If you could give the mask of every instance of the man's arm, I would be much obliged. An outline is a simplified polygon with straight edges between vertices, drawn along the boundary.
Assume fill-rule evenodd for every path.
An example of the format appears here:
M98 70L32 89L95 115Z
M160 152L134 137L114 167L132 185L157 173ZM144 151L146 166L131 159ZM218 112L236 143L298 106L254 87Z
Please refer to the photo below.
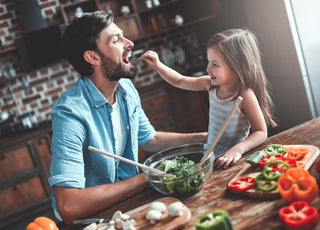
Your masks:
M206 143L208 134L207 132L195 133L183 133L165 132L157 131L154 137L149 141L141 146L144 150L152 152L155 152L160 151L167 148L181 145L185 144L200 143Z
M89 216L102 210L110 207L116 203L129 197L139 192L145 188L148 184L144 174L141 174L119 182L95 186L81 189L66 187L54 186L54 192L58 209L64 223L71 224L73 220L78 219Z

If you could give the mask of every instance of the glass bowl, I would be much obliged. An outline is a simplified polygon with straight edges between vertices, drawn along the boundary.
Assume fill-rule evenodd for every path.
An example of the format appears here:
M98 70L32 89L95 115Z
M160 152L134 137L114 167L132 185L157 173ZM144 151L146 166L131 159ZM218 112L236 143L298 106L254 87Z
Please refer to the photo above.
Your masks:
M163 164L166 163L168 166L168 161L175 159L178 157L184 157L191 161L191 166L186 169L178 170L183 175L175 176L178 173L167 170L168 174L162 175L157 174L145 169L143 171L147 179L150 183L154 189L165 195L176 196L189 196L194 194L202 189L204 183L209 177L213 171L213 164L215 158L213 152L203 161L199 167L197 167L199 162L210 146L206 144L196 143L198 144L188 144L166 149L155 154L148 158L144 163L147 166L159 169L165 172Z

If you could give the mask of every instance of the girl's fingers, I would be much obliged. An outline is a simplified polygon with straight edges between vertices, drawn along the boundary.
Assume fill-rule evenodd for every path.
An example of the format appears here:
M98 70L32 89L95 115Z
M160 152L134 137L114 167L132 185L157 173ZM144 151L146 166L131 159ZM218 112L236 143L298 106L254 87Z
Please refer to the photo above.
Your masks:
M231 164L233 160L232 158L227 158L223 168L226 169L231 166L233 166Z
M221 156L217 158L216 161L215 165L217 169L218 168L219 169L223 167L223 168L227 167L224 165L229 163L227 163L229 159L223 156Z

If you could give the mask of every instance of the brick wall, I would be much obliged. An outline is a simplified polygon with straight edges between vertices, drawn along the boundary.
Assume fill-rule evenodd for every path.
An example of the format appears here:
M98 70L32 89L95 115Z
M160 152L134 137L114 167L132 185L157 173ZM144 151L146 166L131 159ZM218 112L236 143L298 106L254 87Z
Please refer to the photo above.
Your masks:
M8 111L17 115L22 114L28 111L34 111L38 121L39 122L50 119L50 114L52 106L57 99L65 90L73 85L78 78L78 75L67 62L61 61L60 63L26 74L16 79L4 82L0 82L0 107L1 111ZM190 28L183 28L169 33L155 36L136 41L134 50L139 49L145 50L150 49L160 52L164 48L169 48L174 51L178 46L182 48L186 54L188 64L179 65L175 62L175 68L183 72L189 72L198 68L201 63L189 60L198 60L199 53L197 37ZM15 1L11 0L0 0L0 38L3 46L6 47L14 45L14 40L23 33L23 26L20 19L20 14L15 6ZM60 8L61 4L71 3L71 0L38 0L43 17L49 26L63 23L63 19L61 15ZM149 85L162 80L158 75L142 61L136 64L139 70L139 74L134 81L135 85L139 88ZM0 66L3 72L0 76L0 80L6 78L10 78L7 72L9 64L14 68L17 74L22 73L17 52L16 50L0 55Z

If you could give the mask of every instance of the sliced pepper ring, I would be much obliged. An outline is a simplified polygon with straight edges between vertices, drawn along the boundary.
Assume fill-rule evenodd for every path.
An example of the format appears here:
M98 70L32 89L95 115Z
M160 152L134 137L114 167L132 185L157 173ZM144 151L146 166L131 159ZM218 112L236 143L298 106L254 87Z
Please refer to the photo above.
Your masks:
M299 155L302 157L303 157L308 154L309 150L309 148L307 147L298 147L290 146L285 148L285 152L289 155L291 154L294 155L298 154Z
M243 176L245 177L240 177L240 178L236 180L231 182L229 187L232 189L234 189L240 191L245 191L251 188L256 186L255 179L256 181L256 178L247 176Z
M284 160L284 155L280 154L276 154L274 155L268 155L264 157L259 161L259 165L263 167L264 167L264 165L271 161L278 160Z
M261 172L256 178L256 183L259 190L267 192L274 190L277 186L277 182L276 180L272 180L265 178L263 174Z
M284 207L279 210L279 215L281 220L284 224L287 230L288 229L303 230L307 229L311 229L315 227L319 221L319 216L318 212L316 208L309 206L310 205L306 202L302 201L297 201L288 206Z
M195 224L196 230L207 230L216 229L231 230L233 229L230 217L227 211L222 209L219 209L207 214L200 217L196 220Z
M268 145L265 149L264 147L264 152L268 155L284 154L285 154L285 147L283 145L277 144L272 144Z
M268 162L264 167L262 173L264 177L270 180L271 180L275 179L279 177L286 171L291 167L289 163L282 160L276 160L274 161Z

